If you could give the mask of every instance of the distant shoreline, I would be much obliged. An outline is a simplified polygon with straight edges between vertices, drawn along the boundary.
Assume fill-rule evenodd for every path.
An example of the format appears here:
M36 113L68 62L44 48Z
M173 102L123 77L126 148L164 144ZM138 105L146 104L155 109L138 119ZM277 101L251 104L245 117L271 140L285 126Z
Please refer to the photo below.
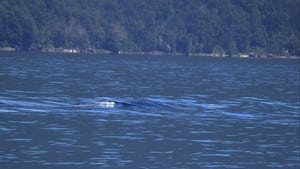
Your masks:
M123 51L119 51L118 53L114 53L110 51L106 50L89 50L69 49L61 48L57 49L45 50L41 50L23 51L13 50L9 48L11 50L4 50L1 47L0 52L3 53L34 53L55 54L79 54L100 55L132 55L163 56L169 56L173 55L178 56L189 56L200 57L221 58L227 58L256 59L300 59L300 56L293 56L289 55L283 56L284 55L264 54L257 54L252 52L248 53L239 53L231 56L223 54L213 53L192 53L188 54L180 53L168 53L160 51L135 52Z

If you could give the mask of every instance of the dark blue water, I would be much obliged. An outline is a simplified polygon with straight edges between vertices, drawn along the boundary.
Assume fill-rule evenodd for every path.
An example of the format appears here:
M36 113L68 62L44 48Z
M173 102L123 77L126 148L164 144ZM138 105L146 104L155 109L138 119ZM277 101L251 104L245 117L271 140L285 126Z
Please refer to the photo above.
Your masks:
M98 56L26 53L28 54L2 53L0 59L0 169L23 168L90 168L139 168L143 169L170 168L300 168L299 127L300 123L299 68L299 60L216 59L167 56L163 57L139 56ZM116 105L107 107L103 106L102 102L112 102Z

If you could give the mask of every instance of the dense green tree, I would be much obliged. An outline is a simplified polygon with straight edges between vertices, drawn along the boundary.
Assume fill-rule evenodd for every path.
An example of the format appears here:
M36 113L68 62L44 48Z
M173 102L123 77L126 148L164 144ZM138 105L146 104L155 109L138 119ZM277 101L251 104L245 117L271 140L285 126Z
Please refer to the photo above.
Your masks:
M78 0L26 0L0 0L0 47L11 47L21 50L41 50L47 48L76 48L84 50L89 48L109 50L113 52L124 51L160 51L170 53L178 52L188 54L194 53L213 52L232 55L241 52L266 52L270 53L299 55L300 49L300 0L154 0L88 0L84 1Z

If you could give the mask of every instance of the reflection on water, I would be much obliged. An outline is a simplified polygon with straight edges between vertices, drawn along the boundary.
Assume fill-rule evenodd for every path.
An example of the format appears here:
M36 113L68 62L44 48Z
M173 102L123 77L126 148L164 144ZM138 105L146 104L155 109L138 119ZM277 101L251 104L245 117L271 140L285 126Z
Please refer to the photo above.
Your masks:
M285 61L271 60L258 62L254 60L224 60L188 59L171 61L155 58L120 58L116 56L91 57L85 58L73 56L41 57L35 56L14 58L2 56L0 64L0 145L0 158L1 168L46 168L300 168L299 125L299 65ZM115 106L104 106L99 102L114 102Z

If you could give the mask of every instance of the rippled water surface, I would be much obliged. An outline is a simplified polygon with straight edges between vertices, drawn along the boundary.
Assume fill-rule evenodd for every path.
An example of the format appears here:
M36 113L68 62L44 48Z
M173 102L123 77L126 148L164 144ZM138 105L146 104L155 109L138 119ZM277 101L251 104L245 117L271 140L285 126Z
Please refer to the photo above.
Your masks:
M163 57L135 56L100 56L48 54L29 53L25 54L1 53L0 61L0 169L23 168L127 168L238 168L300 168L299 123L299 60L271 60L215 59L167 56ZM105 107L100 102L115 102L115 106Z

